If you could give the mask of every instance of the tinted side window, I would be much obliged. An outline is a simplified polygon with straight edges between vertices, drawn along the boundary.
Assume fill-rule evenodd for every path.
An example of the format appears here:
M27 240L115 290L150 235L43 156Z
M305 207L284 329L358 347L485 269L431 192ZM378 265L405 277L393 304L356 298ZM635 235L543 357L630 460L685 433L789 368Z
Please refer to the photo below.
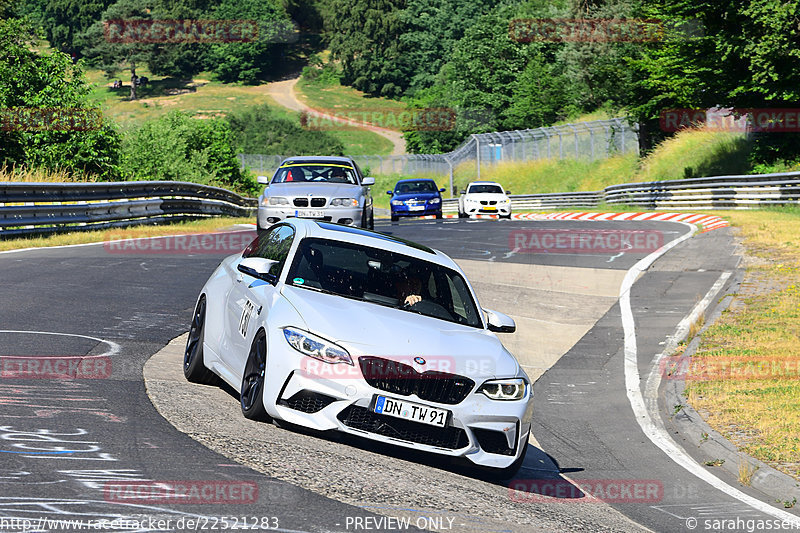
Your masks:
M271 274L279 275L285 262L292 244L295 233L294 229L288 225L278 225L255 239L247 248L243 253L243 257L259 257L278 261L278 263L272 266L270 270Z

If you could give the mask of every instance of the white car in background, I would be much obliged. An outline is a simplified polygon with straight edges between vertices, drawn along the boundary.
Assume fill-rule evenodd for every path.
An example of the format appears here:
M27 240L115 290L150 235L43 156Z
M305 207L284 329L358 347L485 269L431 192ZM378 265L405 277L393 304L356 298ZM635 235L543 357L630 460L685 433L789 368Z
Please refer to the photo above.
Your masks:
M377 441L453 457L465 458L505 478L514 474L521 465L527 449L533 406L531 381L512 354L506 350L494 332L514 332L514 321L504 314L479 308L474 291L461 270L446 254L392 236L322 221L292 218L268 228L242 253L224 259L200 292L188 339L183 364L186 379L196 382L212 382L215 374L240 392L241 409L245 418L282 421L317 430L334 430Z
M495 214L502 218L511 219L511 202L508 196L509 192L504 190L502 186L496 182L486 181L476 181L470 183L465 190L461 190L461 195L458 200L458 214L459 218L467 218L479 214Z

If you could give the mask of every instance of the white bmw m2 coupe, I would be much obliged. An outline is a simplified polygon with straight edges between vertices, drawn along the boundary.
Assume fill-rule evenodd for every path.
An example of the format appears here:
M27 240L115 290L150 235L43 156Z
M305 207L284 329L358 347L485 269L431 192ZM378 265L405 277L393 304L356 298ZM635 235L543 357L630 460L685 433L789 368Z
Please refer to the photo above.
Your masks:
M318 430L335 430L386 443L467 459L504 477L513 475L522 463L526 451L532 415L532 384L514 357L504 347L494 332L514 332L515 324L506 314L479 308L474 290L457 264L444 253L385 234L321 221L290 218L262 233L241 253L224 259L199 294L185 352L184 373L189 381L208 382L216 375L240 392L242 412L246 418L265 420L274 419Z

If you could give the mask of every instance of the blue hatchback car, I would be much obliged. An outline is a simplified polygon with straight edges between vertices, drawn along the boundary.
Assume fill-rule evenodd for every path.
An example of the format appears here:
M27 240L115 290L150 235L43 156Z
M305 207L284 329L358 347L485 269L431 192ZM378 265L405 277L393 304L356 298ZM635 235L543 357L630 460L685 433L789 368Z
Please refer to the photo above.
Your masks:
M436 183L430 179L406 179L397 182L393 191L386 191L392 197L390 201L391 213L391 221L397 221L400 217L434 215L437 219L442 218L442 199L441 194L445 189L437 189Z

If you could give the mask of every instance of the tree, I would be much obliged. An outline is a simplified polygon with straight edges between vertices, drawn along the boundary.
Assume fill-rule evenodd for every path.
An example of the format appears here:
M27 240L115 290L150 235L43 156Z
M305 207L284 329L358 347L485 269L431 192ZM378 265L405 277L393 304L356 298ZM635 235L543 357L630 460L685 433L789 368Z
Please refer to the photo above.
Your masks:
M21 165L95 174L111 179L118 175L118 156L119 136L111 125L101 120L98 110L91 109L88 103L89 88L79 66L73 64L70 57L61 52L39 53L31 49L39 39L27 22L13 18L0 21L0 108L4 114L5 127L0 129L0 165Z
M117 31L123 31L114 21L151 20L158 18L153 16L153 0L119 0L102 13L102 20L97 21L78 37L78 41L88 61L92 64L112 75L121 70L129 69L131 74L131 83L130 100L136 100L136 69L138 64L147 63L153 56L156 49L153 43L145 42L137 36L126 37Z
M344 147L341 142L328 132L306 129L288 120L276 117L268 105L265 105L247 109L228 116L228 121L233 132L237 149L240 153L263 154L310 155L326 154L331 155L344 155Z
M125 167L131 175L139 179L191 181L197 183L223 186L243 191L251 190L253 182L242 174L236 156L233 133L224 119L197 119L176 110L156 119L147 122L126 136L122 148Z
M20 3L20 13L29 16L41 26L50 45L55 48L70 55L81 56L80 46L76 40L77 36L99 20L102 14L114 0L83 0L77 2L73 0L27 0Z
M395 98L401 96L406 85L408 76L400 43L400 38L404 30L401 13L405 6L405 0L330 0L325 21L326 34L333 58L341 61L343 75L342 82L371 95Z
M284 44L296 40L295 29L285 10L273 0L222 0L212 13L212 18L226 20L255 20L258 25L258 38L249 42L219 43L211 46L208 60L210 69L223 81L239 81L247 83L254 83L266 77L280 66Z
M406 8L402 10L400 17L403 27L399 40L404 62L408 70L408 78L400 84L403 89L413 91L428 87L434 84L437 76L456 42L463 37L465 30L472 25L481 16L487 14L498 4L498 0L442 0L438 2L431 2L427 0L409 0Z

